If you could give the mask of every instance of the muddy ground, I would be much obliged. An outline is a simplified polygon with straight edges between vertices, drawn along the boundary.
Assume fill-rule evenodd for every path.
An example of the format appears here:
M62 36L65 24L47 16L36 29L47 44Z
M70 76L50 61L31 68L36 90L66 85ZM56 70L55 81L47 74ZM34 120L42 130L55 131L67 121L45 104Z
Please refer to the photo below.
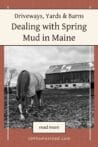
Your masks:
M94 93L92 89L91 104L91 124L89 120L90 118L89 110L90 106L89 89L85 89L67 90L60 90L54 89L56 90L45 90L43 93L43 106L40 108L36 106L32 106L34 107L30 109L29 112L28 116L26 116L26 120L24 121L20 121L19 117L19 113L17 110L17 102L15 96L15 91L9 95L11 96L8 98L10 99L9 104L9 116L10 117L8 117L7 108L8 110L7 103L7 94L5 94L5 100L4 105L5 109L4 118L5 127L10 126L10 128L25 128L32 127L32 122L43 121L47 122L48 121L63 121L66 123L66 127L69 128L86 128L91 126L92 128L94 125ZM9 122L9 125L8 122L8 118L9 118Z

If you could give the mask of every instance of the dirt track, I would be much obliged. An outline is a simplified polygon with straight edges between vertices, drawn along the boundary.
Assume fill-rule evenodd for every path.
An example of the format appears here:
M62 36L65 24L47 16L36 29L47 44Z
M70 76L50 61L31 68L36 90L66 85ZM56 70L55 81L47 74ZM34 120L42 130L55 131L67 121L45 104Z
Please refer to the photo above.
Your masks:
M32 127L32 122L35 121L63 121L66 123L66 127L71 128L75 128L90 127L89 116L89 90L87 89L84 89L80 90L45 90L43 94L43 107L39 108L35 106L31 109L28 116L27 116L25 121L20 121L19 118L19 114L17 110L17 102L15 98L15 93L10 94L9 111L10 112L9 119L9 126L12 128L23 128ZM94 102L93 89L92 92L91 103L92 115L91 113L92 119L92 123L91 125L93 128L94 124ZM7 127L8 126L7 121L7 96L5 93L5 112L4 117L5 127Z

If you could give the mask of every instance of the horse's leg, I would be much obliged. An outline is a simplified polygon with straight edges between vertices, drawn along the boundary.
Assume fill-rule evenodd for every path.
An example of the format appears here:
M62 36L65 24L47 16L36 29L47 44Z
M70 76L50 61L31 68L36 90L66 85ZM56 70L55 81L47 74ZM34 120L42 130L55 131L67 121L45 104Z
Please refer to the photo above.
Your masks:
M23 112L24 105L26 108L26 97L22 98L23 99L19 98L21 99L17 98L18 104L18 108L20 115L20 120L25 120L24 111Z
M19 104L18 107L20 114L20 120L25 120L25 118L23 114L23 108L22 104Z
M42 106L42 101L41 97L42 91L41 90L36 92L37 94L37 95L39 106Z
M31 100L31 107L33 107L34 101L34 97L32 95Z

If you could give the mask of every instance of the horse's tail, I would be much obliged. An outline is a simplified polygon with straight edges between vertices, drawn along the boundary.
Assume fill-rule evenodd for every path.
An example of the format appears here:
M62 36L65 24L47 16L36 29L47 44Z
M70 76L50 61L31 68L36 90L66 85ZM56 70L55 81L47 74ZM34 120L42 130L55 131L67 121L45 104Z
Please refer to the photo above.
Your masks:
M17 97L16 95L17 99L17 100L22 101L24 101L26 96L26 92L27 93L30 81L30 75L28 71L25 70L21 71L21 72L18 77L17 84Z

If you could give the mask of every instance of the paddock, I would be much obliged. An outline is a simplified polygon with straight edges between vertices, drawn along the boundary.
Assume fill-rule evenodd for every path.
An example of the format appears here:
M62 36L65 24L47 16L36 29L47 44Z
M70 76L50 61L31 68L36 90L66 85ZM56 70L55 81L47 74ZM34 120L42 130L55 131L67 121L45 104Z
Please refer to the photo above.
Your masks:
M94 89L92 89L91 104L92 105L90 107L89 101L90 97L89 96L89 89L78 89L74 90L74 89L69 90L59 89L46 89L43 94L43 106L40 110L39 108L35 106L31 109L29 114L25 121L23 122L19 120L19 114L17 110L17 102L15 96L15 91L14 91L10 94L9 107L9 124L7 121L8 114L7 113L7 96L5 93L5 98L4 105L5 109L4 118L5 127L7 127L9 125L10 128L31 128L32 126L32 122L40 121L42 122L53 121L55 122L60 121L64 121L66 124L66 128L86 128L90 127L89 114L89 108L91 107L91 116L92 120L91 123L91 127L95 126L94 125ZM29 99L28 102L29 104Z

